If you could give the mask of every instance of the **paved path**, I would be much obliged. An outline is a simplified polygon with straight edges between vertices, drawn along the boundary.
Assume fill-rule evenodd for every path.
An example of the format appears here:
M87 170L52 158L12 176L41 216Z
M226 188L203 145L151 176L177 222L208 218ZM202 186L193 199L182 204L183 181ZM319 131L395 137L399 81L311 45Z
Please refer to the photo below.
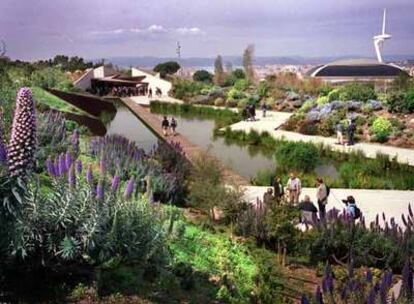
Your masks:
M161 126L161 119L157 116L151 113L149 107L145 107L137 103L129 98L121 98L122 102L149 128L160 138L164 139L168 142L172 142L179 143L183 149L188 160L191 162L202 153L207 152L200 147L192 143L185 137L179 134L173 137L164 138ZM221 167L225 184L243 186L248 186L249 182L243 177L226 167L219 161L218 162ZM217 159L210 155L208 156L217 160Z
M368 223L375 220L377 214L380 214L380 218L382 222L382 213L384 212L388 220L389 219L394 216L396 223L402 224L401 214L408 214L408 206L410 202L414 208L414 191L377 190L353 189L336 189L331 189L327 210L334 208L341 210L345 207L341 201L349 195L353 195L355 198L359 207L364 215L367 224ZM254 203L258 197L262 200L264 192L270 187L249 186L244 188L245 190L245 197L248 202ZM313 201L316 201L316 188L303 188L301 198L305 195L309 195Z
M132 96L134 97L121 98L124 99L129 99L140 105L147 106L149 106L151 101L159 101L169 103L176 103L180 104L185 103L181 100L179 100L169 96L165 96L159 97L154 96L153 98L149 98L148 96Z
M231 130L240 130L249 133L252 129L260 133L267 132L276 139L283 139L296 142L300 141L307 142L311 142L317 144L322 144L336 151L347 153L360 150L369 158L375 158L378 152L387 155L391 158L395 157L399 163L407 163L412 166L414 166L414 149L407 149L389 146L381 144L359 143L353 146L346 146L336 145L336 139L331 137L304 135L299 133L286 131L277 129L292 116L290 113L275 112L271 112L268 118L263 119L253 122L242 121L230 126Z

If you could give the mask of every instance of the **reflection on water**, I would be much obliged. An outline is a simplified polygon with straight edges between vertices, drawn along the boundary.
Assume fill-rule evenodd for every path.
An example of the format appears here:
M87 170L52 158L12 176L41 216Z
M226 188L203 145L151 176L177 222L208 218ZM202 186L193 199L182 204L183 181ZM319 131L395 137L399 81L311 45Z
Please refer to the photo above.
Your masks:
M156 136L126 107L118 107L117 112L114 118L107 126L107 135L117 134L125 137L131 141L134 141L139 147L143 149L147 152L151 151L151 150L158 140Z
M215 124L214 120L208 119L186 118L175 116L178 123L177 131L186 137L193 143L203 148L223 162L228 167L248 179L255 177L258 171L263 170L275 170L276 164L271 154L267 155L260 149L254 146L242 146L229 143L224 138L212 136ZM158 139L139 119L126 108L121 106L117 110L116 116L107 126L107 134L118 134L123 136L136 143L147 152L157 143ZM330 165L323 165L316 168L316 173L321 176L329 176L335 178L338 174L334 166Z

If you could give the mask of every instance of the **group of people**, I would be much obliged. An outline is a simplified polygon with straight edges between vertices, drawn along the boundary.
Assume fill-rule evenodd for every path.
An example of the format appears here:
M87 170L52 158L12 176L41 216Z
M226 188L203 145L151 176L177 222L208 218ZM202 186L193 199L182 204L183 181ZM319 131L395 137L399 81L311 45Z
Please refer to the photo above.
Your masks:
M317 189L316 198L318 207L312 202L309 195L305 195L303 200L300 202L300 196L302 192L301 180L293 173L291 172L285 189L285 187L280 177L276 177L273 182L273 188L268 188L263 197L263 201L266 206L274 202L278 203L282 202L287 195L287 200L290 204L298 206L298 207L301 212L301 222L313 223L318 219L317 215L319 211L319 219L324 221L326 214L326 207L330 193L330 189L324 182L322 178L316 178ZM348 196L346 199L342 200L346 207L347 214L350 218L355 219L359 218L361 214L360 209L357 207L356 202L353 196Z
M354 137L356 130L356 124L354 119L349 119L349 123L348 128L345 128L341 121L338 122L335 127L336 131L337 139L337 144L344 145L345 145L344 136L345 130L348 138L347 145L354 145Z
M162 97L162 90L158 87L156 87L155 92L155 96L159 98ZM147 94L149 98L152 98L153 96L153 92L152 88L149 88L148 93L149 94Z
M176 134L176 129L178 125L176 119L173 117L172 117L170 122L167 117L168 116L164 116L162 121L161 124L162 130L165 137L169 136L169 131L171 131L171 133L174 137Z
M249 104L244 107L242 111L242 116L245 121L256 121L256 106L253 104Z
M143 87L127 87L123 86L125 87L113 87L111 91L111 95L113 96L122 97L143 96L146 95L146 89Z

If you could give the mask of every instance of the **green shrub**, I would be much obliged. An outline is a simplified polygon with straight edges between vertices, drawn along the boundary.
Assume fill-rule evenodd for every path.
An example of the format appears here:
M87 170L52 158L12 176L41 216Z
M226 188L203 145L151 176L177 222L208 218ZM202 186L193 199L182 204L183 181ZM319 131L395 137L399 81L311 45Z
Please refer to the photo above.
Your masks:
M392 131L392 126L391 122L387 119L383 117L379 117L374 120L374 121L370 129L370 131L374 136L375 141L382 142L386 142Z
M246 107L249 103L249 100L247 98L243 98L245 99L242 99L237 102L237 106L238 108L242 108Z
M238 105L237 101L236 101L232 99L228 99L226 102L226 106L229 107L236 107Z
M301 172L309 172L315 169L320 160L320 158L317 147L313 144L301 142L293 143L295 142L280 142L276 147L275 156L277 165L288 170L293 170Z
M376 94L373 86L372 85L353 83L354 84L349 84L345 86L340 89L339 98L339 99L344 101L353 100L361 101L365 102L372 99L376 99Z
M193 75L193 80L196 81L208 83L212 83L213 77L213 75L209 72L205 70L197 70Z
M322 106L328 103L329 103L329 97L327 96L321 96L317 99L316 103L318 106Z
M237 88L233 88L229 90L227 94L227 98L230 99L231 99L235 100L240 99L245 97L245 94L239 90L235 89Z
M329 100L329 102L336 101L334 100L339 100L340 94L340 90L338 89L333 89L333 90L329 92L327 96Z
M313 108L315 104L315 100L311 99L309 99L305 101L299 110L299 111L304 113L308 112Z
M234 85L234 88L240 91L242 91L246 90L249 86L249 82L245 79L240 79L236 81Z

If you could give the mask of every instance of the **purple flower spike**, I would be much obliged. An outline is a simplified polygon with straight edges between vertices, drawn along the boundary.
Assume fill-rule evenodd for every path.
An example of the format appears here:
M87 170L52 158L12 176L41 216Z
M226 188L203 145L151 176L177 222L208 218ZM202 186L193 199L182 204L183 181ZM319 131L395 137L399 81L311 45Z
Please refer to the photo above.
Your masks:
M7 150L6 145L4 139L4 131L3 118L3 114L1 108L0 111L0 165L6 165L7 163Z
M68 172L68 183L71 188L75 188L76 186L76 179L75 170L73 166L71 166Z
M73 134L71 136L71 142L73 149L76 155L79 151L79 133L77 129L76 128L73 132Z
M46 161L45 163L47 170L48 173L50 177L54 177L56 176L55 169L52 159L49 157L51 156L49 156Z
M131 196L133 192L134 188L134 183L133 179L130 179L128 182L127 186L124 193L124 197L125 199L129 199Z
M76 167L76 172L79 176L81 174L83 169L83 165L81 160L77 160L76 163L75 169Z
M66 162L64 154L60 154L59 156L59 160L58 164L59 168L59 176L60 176L64 175L67 171Z
M372 283L373 279L373 277L372 273L370 269L369 268L366 274L366 280L368 283Z
M36 125L35 106L30 88L21 88L17 94L16 105L13 121L9 145L7 149L8 165L11 176L25 176L27 172L34 168L35 160L34 156L35 154L37 137L36 132Z
M317 288L315 292L315 300L317 304L323 304L323 299L320 287L318 285Z
M65 156L65 161L67 170L69 170L69 169L72 165L73 161L72 156L68 151Z
M103 200L104 198L104 188L102 182L103 181L99 181L96 189L96 198L99 200Z
M89 182L87 183L91 185L93 182L93 178L92 167L90 164L86 173L86 181Z
M310 303L306 296L304 295L302 295L301 302L301 304L310 304Z
M115 193L116 193L119 188L120 182L120 177L118 176L114 176L112 180L111 189L112 192Z

